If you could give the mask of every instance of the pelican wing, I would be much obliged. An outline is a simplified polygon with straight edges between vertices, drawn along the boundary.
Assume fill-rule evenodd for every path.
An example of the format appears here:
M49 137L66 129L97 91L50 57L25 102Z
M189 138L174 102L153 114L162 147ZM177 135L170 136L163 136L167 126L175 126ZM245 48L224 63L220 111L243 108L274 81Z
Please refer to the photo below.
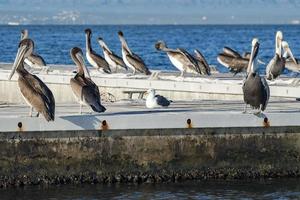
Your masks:
M109 55L112 61L113 61L118 65L126 69L127 71L127 67L122 58L118 56L115 54L113 53L115 52L110 53L108 52Z
M49 121L54 120L55 114L55 100L53 95L49 88L36 76L34 75L28 74L24 77L19 75L19 83L20 89L23 95L30 104L39 112L43 114L47 121Z
M300 60L296 59L297 64L294 63L292 59L289 58L286 60L285 67L286 68L291 71L296 72L298 72L299 74L300 70L300 66L299 61Z
M90 79L85 79L85 84L82 88L82 95L86 103L90 105L93 110L93 111L98 112L103 112L107 109L105 107L101 105L101 102L99 89L97 85Z
M142 73L145 73L147 75L151 74L151 73L147 67L146 66L144 62L138 55L134 54L127 54L126 57L129 63L130 62L136 69L137 70Z
M37 66L42 67L42 66L46 66L46 63L44 59L39 55L35 53L32 53L27 59L32 63Z
M178 51L182 54L189 60L191 64L187 66L190 68L197 72L197 73L201 74L201 70L199 66L198 65L197 61L185 50L181 48L178 48Z
M111 71L111 70L108 63L107 62L104 58L96 53L97 52L92 51L90 55L91 58L95 61L99 68L103 68L103 69L106 73L110 73Z
M196 57L195 57L199 64L200 61L201 65L198 66L201 68L201 72L205 74L210 75L210 68L205 58L201 53L201 52L196 49L195 51L196 55Z
M156 100L157 104L161 106L166 107L170 105L170 101L164 97L160 95L155 95Z
M224 66L230 69L231 72L238 73L246 70L248 65L249 60L244 58L238 58L230 56L229 56L226 54L219 54L217 58L218 62Z
M270 95L270 90L267 82L265 78L263 77L261 77L261 81L263 86L263 89L265 93L265 102L263 103L262 110L264 111L268 103Z
M233 57L237 58L241 58L241 55L236 51L230 48L225 46L223 49L223 54Z

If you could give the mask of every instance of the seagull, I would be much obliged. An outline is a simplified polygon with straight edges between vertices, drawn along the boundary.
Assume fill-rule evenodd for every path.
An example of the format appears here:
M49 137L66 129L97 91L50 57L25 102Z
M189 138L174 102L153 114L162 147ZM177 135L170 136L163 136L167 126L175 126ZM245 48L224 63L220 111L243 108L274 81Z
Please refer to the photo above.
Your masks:
M164 107L168 107L172 101L171 101L164 97L160 95L156 95L154 89L150 89L146 92L148 95L146 99L146 106L147 108Z

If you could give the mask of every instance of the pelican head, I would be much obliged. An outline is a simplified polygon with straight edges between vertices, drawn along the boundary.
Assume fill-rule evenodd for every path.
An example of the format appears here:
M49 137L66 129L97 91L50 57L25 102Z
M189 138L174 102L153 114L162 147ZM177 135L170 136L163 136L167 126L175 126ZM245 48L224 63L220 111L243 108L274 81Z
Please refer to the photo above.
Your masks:
M27 29L23 29L21 32L21 40L28 38L28 30Z
M92 32L90 28L86 28L88 29L85 29L85 34L87 35L91 35Z
M11 80L12 77L16 70L24 60L27 57L32 54L34 47L34 42L30 39L26 38L26 39L21 40L19 44L17 54L13 65L12 70L10 74L8 79Z
M167 48L166 43L163 41L158 41L155 45L155 47L156 49L161 51Z
M98 37L98 42L102 48L103 47L105 46L105 43L103 39L104 38Z
M120 37L124 37L124 35L122 31L118 31L118 36Z
M252 41L252 48L250 57L248 65L247 73L250 74L248 73L252 73L256 71L254 61L256 59L259 49L259 42L257 38L254 38Z
M290 49L289 45L286 41L282 41L282 47L284 51L284 56L286 59L289 55L290 57L296 65L297 63L297 62L293 55L292 51Z
M84 60L84 58L83 53L81 49L77 47L75 47L70 50L70 54L72 59L77 66L78 68L78 73L81 72L83 72L86 77L90 78L90 76L88 70L85 65Z

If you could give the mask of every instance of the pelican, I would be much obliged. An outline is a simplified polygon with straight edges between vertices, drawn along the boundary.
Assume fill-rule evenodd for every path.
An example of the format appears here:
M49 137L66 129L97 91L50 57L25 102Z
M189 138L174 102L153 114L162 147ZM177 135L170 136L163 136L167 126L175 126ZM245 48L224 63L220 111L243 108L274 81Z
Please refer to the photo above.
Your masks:
M243 93L245 105L244 113L246 113L247 106L249 103L251 107L255 109L259 109L259 110L258 114L265 110L268 103L269 98L270 94L269 87L265 78L264 77L260 77L259 73L257 70L257 66L256 59L259 49L259 44L258 39L254 38L252 41L252 47L251 54L248 66L246 79L244 81L242 89L243 89Z
M284 51L283 57L285 60L285 68L286 68L291 71L300 73L300 65L298 61L298 59L294 58L292 51L290 49L289 45L286 41L282 41L282 47Z
M121 42L122 48L122 54L123 60L127 66L131 68L133 70L133 74L135 74L137 70L138 71L147 75L150 75L151 73L142 59L137 55L130 50L124 36L123 32L119 31L118 34L119 38Z
M85 104L91 107L93 111L98 112L105 112L106 109L101 103L99 90L96 84L92 81L90 76L88 70L85 65L84 62L83 54L81 49L77 47L75 47L71 49L70 53L72 60L73 60L77 67L77 73L74 78L71 78L70 83L73 93L75 97L78 101L80 105L80 115L82 112L82 105Z
M31 68L42 69L46 66L46 62L45 61L41 56L34 52L32 52L31 55L30 55L26 58L25 59L25 63L31 67ZM28 30L27 29L23 29L21 32L21 40L28 38L29 38Z
M275 41L275 55L268 64L266 68L266 76L268 80L273 80L280 76L283 71L285 67L285 59L282 55L282 45L283 35L281 31L277 31Z
M18 80L18 84L21 92L26 102L30 107L29 115L32 116L33 107L38 113L37 117L41 112L47 121L54 121L55 115L55 102L54 97L52 93L48 87L36 76L29 73L24 67L24 59L31 55L34 49L34 42L30 39L27 38L22 40L19 44L18 51L10 74L8 79L10 80L15 72L17 72L19 76Z
M164 107L168 107L170 105L171 101L160 95L156 95L154 89L149 89L147 92L148 95L146 99L146 106L147 108Z
M94 51L93 50L91 46L91 36L92 34L91 29L87 29L85 30L86 38L86 57L88 61L94 68L103 70L106 73L111 73L111 69L110 69L109 65L103 57L99 55Z
M224 47L223 50L223 52L219 54L217 58L218 62L230 70L230 72L234 73L235 74L245 71L246 71L249 61L249 54L247 51L242 57L239 53L232 49L228 47Z
M201 70L198 64L198 61L186 51L185 50L180 48L176 49L169 49L164 41L158 41L155 45L155 47L157 50L166 52L172 64L180 71L181 71L181 76L184 76L184 72L192 73L201 74Z
M211 74L209 65L208 64L205 58L201 53L200 51L196 49L195 51L194 49L195 57L194 57L197 61L197 63L200 68L201 74L205 75L209 75Z
M128 69L122 58L117 55L112 51L109 48L101 37L99 37L98 40L99 45L100 45L103 50L105 60L106 60L111 68L111 69L115 69L116 72L118 68L122 68L126 70L127 71Z

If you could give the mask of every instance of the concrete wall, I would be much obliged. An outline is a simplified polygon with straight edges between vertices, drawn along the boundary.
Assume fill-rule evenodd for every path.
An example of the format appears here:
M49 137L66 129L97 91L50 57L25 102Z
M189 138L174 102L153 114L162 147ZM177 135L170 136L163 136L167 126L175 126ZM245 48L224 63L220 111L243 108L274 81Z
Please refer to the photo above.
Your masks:
M241 179L265 177L300 177L300 127L275 127L270 129L258 128L251 128L187 129L136 130L96 131L83 131L47 132L39 134L38 132L14 133L0 133L0 186L31 184L61 184L68 183L147 182L173 181L191 179Z

